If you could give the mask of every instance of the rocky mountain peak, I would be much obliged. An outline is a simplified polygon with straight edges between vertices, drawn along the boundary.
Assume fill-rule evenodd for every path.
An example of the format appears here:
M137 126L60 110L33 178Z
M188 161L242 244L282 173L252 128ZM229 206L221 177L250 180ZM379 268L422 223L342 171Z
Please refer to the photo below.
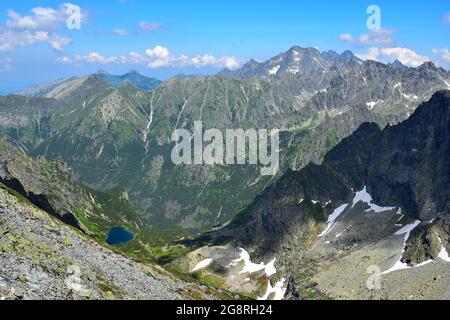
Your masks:
M401 62L400 62L397 58L394 62L389 64L391 66L395 68L401 69L405 69L409 68L406 66Z

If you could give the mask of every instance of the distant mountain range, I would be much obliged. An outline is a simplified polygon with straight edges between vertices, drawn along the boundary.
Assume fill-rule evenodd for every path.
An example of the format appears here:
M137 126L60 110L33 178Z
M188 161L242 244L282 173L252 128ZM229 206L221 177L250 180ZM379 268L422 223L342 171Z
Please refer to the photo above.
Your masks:
M262 63L252 60L247 63L241 68L235 71L225 69L217 75L230 76L240 79L246 79L254 77L282 76L287 75L308 75L306 76L319 75L325 73L332 67L343 68L351 68L363 64L363 61L357 57L350 51L346 51L340 54L332 50L325 52L321 52L315 48L303 48L295 46L286 52L276 56Z
M149 91L157 87L161 82L161 81L157 79L144 76L135 70L131 70L123 75L113 75L103 70L97 71L97 75L112 87L117 88L127 83L133 84L135 86L143 90ZM15 94L19 95L28 96L43 96L50 91L55 88L69 82L74 81L79 79L79 77L71 77L57 80L46 83L42 83L35 86L30 87L15 93Z

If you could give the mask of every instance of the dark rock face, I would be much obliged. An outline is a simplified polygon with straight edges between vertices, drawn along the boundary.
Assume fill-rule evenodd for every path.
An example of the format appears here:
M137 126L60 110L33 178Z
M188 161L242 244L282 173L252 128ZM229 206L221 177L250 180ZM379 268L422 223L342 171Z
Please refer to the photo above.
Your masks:
M372 195L382 203L392 203L397 204L416 217L422 220L428 220L449 209L450 201L450 161L448 157L450 153L450 91L443 91L435 94L430 101L420 106L410 119L396 126L386 128L381 136L379 141L373 151L372 159L368 166L367 185L371 187Z
M0 142L0 188L6 187L25 198L34 205L67 224L86 232L90 232L88 226L81 223L89 217L89 223L98 223L106 230L111 227L120 224L128 224L137 227L139 222L132 207L123 195L119 193L119 189L106 192L95 191L81 184L72 174L66 164L60 161L50 162L41 157L37 158L31 158L24 153L9 140L3 139Z
M33 204L39 208L43 210L67 224L79 229L82 230L77 218L71 213L59 214L53 207L50 203L46 195L35 194L32 192L27 192L21 182L15 178L9 177L5 180L0 174L0 183L13 190L14 190L27 199Z
M311 165L298 172L289 171L276 183L265 191L251 206L244 224L238 227L234 237L241 245L256 247L263 252L274 250L283 244L283 239L296 231L299 225L309 218L322 222L331 211L344 203L349 203L356 192L365 186L377 205L400 207L407 215L424 221L449 212L450 202L450 126L450 91L439 91L427 102L421 105L409 119L395 126L387 126L383 131L375 124L365 123L349 137L345 139L327 154L321 166ZM317 202L328 205L318 208L313 205Z

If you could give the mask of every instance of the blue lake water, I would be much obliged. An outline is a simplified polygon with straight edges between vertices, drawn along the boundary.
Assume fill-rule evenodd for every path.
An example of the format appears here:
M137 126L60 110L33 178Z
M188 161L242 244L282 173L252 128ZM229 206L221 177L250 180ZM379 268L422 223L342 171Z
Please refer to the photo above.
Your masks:
M106 241L106 243L110 245L119 245L124 244L133 239L134 237L134 233L122 226L112 228L109 232Z

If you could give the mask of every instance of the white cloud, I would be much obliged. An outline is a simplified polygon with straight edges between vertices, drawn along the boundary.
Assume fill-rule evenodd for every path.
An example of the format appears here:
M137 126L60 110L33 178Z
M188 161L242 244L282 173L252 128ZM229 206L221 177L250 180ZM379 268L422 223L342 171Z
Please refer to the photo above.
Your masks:
M450 52L448 48L444 48L442 49L433 49L432 52L440 56L440 57L448 62L450 62Z
M7 11L8 19L5 24L5 27L9 29L22 30L39 30L54 31L64 26L70 15L67 9L74 5L70 3L64 3L56 9L48 7L36 7L31 9L31 15L22 15L11 9ZM86 13L82 11L82 20L85 21L86 17Z
M27 30L18 32L13 30L3 29L0 28L0 52L12 51L17 48L32 45L38 43L47 43L54 49L60 51L62 50L71 43L71 38L60 35L56 33L50 33L47 31L31 31Z
M56 60L56 62L63 64L70 64L74 61L70 58L71 57L65 56L61 57L58 57Z
M161 25L157 23L154 23L142 21L139 24L139 26L141 30L149 32L154 31L161 29Z
M170 53L168 49L159 45L158 45L153 48L149 49L146 50L146 55L151 58L162 59L168 58L170 55Z
M394 39L395 31L390 29L381 28L379 29L370 30L369 33L360 35L359 37L354 37L349 33L344 33L339 36L340 40L345 42L354 44L356 45L371 46L375 45L380 46L385 46L390 45L394 43Z
M344 33L340 35L339 38L342 41L351 43L354 42L354 39L352 35L348 33Z
M56 9L45 7L36 7L31 9L31 15L22 15L13 10L7 10L7 19L4 25L0 27L0 51L2 52L15 50L16 48L28 46L40 43L47 43L52 48L59 51L63 50L67 46L71 43L71 38L61 35L57 31L65 27L66 21L70 15L67 9L74 5L65 2ZM82 11L82 20L85 20L86 14Z
M217 57L209 54L197 55L190 57L184 54L179 56L172 54L169 49L160 45L155 46L155 47L147 49L144 55L133 51L125 55L115 56L104 56L96 52L92 52L86 55L76 55L72 58L66 56L58 58L56 61L60 63L66 63L82 62L102 64L116 63L125 64L143 64L150 68L173 67L184 67L188 66L200 68L201 67L211 67L235 69L239 67L239 62L237 58L232 56L221 56Z
M191 66L199 68L202 67L215 67L222 68L226 67L230 69L236 69L239 65L237 58L230 56L222 56L218 57L208 54L201 55L197 55L193 57L189 57L186 55L175 56L166 48L158 45L158 46L146 50L146 55L150 60L147 64L149 68L169 67L176 67Z
M142 63L144 61L144 57L140 54L132 51L128 54L128 58L130 63Z
M76 62L84 62L101 64L120 63L129 63L128 56L104 56L96 52L92 52L86 55L75 55L75 56L73 60Z
M121 36L127 36L131 34L127 31L123 29L117 28L116 28L112 30L113 34Z
M380 54L380 49L375 47L372 47L371 49L370 47L367 53L360 54L356 54L357 57L364 60L378 60L378 58Z
M391 62L395 60L399 60L402 63L408 66L416 67L430 60L430 58L419 54L408 48L395 47L393 48L379 48L373 47L369 48L368 52L364 54L357 54L358 57L364 60L375 60L383 62Z

